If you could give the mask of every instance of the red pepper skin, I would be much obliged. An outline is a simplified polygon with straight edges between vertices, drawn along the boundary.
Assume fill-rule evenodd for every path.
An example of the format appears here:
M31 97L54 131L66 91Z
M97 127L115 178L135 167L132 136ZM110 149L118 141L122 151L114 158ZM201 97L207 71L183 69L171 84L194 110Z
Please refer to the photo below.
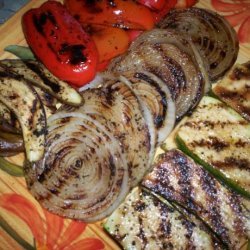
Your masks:
M87 83L93 79L96 73L96 68L98 60L98 53L94 42L90 37L83 29L81 25L70 15L65 7L61 3L54 1L48 1L36 9L32 9L25 13L22 19L22 25L26 40L28 44L38 59L47 67L50 72L59 78L66 81L75 86L79 87Z
M98 24L116 27L127 29L148 30L152 29L154 25L154 21L153 16L150 9L132 0L72 0L64 0L64 4L69 11L80 23L85 24Z
M165 4L166 0L137 0L137 2L148 7L153 10L159 10L163 9L163 8Z
M157 23L162 20L162 19L170 10L176 6L177 2L177 0L166 0L164 5L163 8L158 11L153 12L153 16L154 16L155 23Z

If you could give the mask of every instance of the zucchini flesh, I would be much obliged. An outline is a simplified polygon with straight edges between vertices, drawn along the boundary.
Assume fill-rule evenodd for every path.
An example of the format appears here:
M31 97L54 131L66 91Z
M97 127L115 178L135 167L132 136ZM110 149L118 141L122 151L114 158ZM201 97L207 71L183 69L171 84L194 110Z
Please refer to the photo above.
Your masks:
M157 162L154 167L152 172L145 177L142 183L143 186L166 199L173 201L182 206L203 220L222 241L226 245L231 249L239 249L247 243L248 237L250 237L250 225L249 210L245 209L242 197L233 192L225 187L203 168L178 150L172 150L159 156Z
M0 101L4 104L15 114L19 121L22 128L24 142L27 159L32 162L41 159L43 155L44 151L45 142L46 126L46 115L42 104L34 89L24 80L8 74L2 70L0 70Z
M177 144L179 144L184 152L196 157L196 160L200 160L199 163L212 172L219 178L223 179L223 181L236 191L250 199L250 124L236 112L225 104L215 98L209 97L203 97L200 103L189 119L181 126L177 132Z
M166 201L162 202L161 200L144 190L136 187L127 197L124 203L119 206L108 219L105 224L105 228L110 235L125 249L155 249L153 250L162 249L220 249L220 245L214 238L214 237L201 227L188 219Z
M246 120L250 121L250 65L250 61L243 64L236 64L232 69L216 86L212 91L216 96L242 115Z

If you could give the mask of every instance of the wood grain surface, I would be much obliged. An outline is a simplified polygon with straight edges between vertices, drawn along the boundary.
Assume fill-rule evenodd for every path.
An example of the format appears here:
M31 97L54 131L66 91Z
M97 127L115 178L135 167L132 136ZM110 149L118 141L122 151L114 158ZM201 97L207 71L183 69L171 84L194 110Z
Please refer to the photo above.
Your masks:
M54 223L49 222L44 211L27 190L24 178L16 178L11 176L0 170L0 195L7 195L11 196L17 195L16 199L22 197L24 205L31 204L38 214L41 220L43 221L45 229L37 229L37 233L41 231L45 233L44 239L43 239L35 243L38 249L63 249L62 245L67 243L66 240L71 241L76 244L81 241L84 241L86 246L89 244L97 244L96 247L100 242L101 249L120 249L117 245L103 230L101 226L102 222L88 225L84 224L84 228L77 224L73 225L71 220L65 219L59 219L55 217L54 221L57 221L57 225L62 222L64 226L58 227L61 231L53 236L54 229L49 228ZM0 27L0 59L10 58L14 58L14 56L4 51L4 48L9 45L27 45L23 34L21 24L21 18L24 13L31 8L40 6L46 0L32 0ZM0 214L18 234L23 239L31 245L34 245L34 237L35 229L33 229L32 220L36 220L31 213L28 217L27 214L23 217L16 214L26 213L31 211L23 205L23 211L17 211L13 213L12 209L7 209L8 205L11 207L13 204L2 204L0 198ZM11 249L23 249L10 235L0 228L0 249L6 250ZM237 61L242 63L250 59L250 43L246 43L240 46L240 52ZM21 165L23 160L23 155L22 154L8 159ZM210 1L201 1L197 6L211 9ZM70 228L74 234L79 229L79 235L73 236L69 232ZM22 206L17 202L17 208L22 210ZM48 242L50 238L50 248L48 246ZM14 202L11 199L7 202ZM47 235L49 231L51 235ZM54 238L56 242L52 242ZM77 228L73 231L74 227ZM92 249L95 250L94 246Z

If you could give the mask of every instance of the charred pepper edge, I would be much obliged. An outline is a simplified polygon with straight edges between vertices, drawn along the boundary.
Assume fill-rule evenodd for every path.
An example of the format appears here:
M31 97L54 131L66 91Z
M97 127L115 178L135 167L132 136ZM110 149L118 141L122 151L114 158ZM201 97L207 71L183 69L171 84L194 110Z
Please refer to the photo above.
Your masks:
M185 143L178 134L177 134L175 138L176 143L178 148L193 159L194 161L203 167L210 173L219 181L223 184L221 185L225 185L228 187L233 191L244 197L248 199L250 199L250 193L240 186L233 180L227 177L219 170L214 167L208 163L202 160L199 156L194 153L187 147Z

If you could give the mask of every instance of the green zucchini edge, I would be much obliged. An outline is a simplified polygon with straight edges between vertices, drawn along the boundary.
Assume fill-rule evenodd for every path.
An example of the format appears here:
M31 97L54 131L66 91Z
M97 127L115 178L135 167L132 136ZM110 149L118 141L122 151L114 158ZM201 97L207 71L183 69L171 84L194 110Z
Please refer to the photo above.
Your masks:
M218 180L223 184L224 184L230 188L232 190L242 196L248 199L250 199L250 193L240 186L234 181L231 179L227 177L219 170L214 167L203 160L197 155L190 150L186 145L185 143L178 134L177 134L175 138L176 143L178 148L193 159L196 163L200 164L205 169L209 172Z

